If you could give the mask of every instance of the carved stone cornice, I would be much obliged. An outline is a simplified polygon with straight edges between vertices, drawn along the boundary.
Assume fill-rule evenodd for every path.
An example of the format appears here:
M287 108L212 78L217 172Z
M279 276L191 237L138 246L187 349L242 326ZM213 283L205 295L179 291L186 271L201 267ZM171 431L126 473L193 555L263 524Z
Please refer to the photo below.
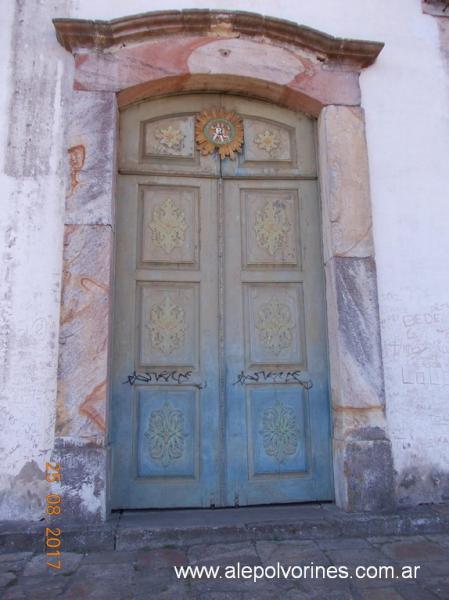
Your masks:
M378 42L338 38L293 22L242 11L198 10L189 9L180 11L161 11L129 16L109 21L70 19L57 19L53 21L60 44L72 53L86 53L102 51L125 45L137 43L172 35L223 37L245 37L263 40L267 39L278 44L304 48L316 53L327 61L348 63L360 68L367 67L374 62L385 44Z

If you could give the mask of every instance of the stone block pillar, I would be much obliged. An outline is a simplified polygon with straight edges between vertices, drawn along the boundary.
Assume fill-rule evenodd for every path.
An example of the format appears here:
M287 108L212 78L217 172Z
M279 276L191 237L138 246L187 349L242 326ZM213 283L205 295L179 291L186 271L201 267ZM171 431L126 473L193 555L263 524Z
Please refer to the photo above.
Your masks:
M58 383L56 436L53 460L61 464L62 487L63 508L66 518L80 520L104 519L107 514L108 441L107 436L108 375L111 317L111 291L113 258L115 171L117 116L116 98L114 93L74 91L71 99L67 143L68 188L66 198Z
M368 164L363 111L359 107L327 106L321 112L318 123L320 176L322 204L323 234L328 319L333 429L334 471L336 502L339 507L351 511L387 510L394 507L394 476L391 447L386 428L384 384L380 337L380 326L377 293L377 281L372 238L372 224Z

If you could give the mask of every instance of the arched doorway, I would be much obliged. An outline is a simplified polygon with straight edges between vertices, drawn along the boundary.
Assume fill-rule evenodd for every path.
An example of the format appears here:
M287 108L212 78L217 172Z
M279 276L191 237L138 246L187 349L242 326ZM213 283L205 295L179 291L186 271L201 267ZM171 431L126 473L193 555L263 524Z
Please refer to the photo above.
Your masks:
M116 286L112 399L112 508L137 508L195 506L226 506L333 499L323 258L313 118L265 103L233 96L204 94L172 97L136 104L121 112L117 212ZM214 154L201 155L194 140L196 116L217 106L242 118L244 137L242 152L233 160Z
M110 496L109 443L110 432L106 417L113 375L109 361L113 248L117 129L117 105L123 110L132 104L173 94L200 93L238 94L263 100L317 117L319 169L332 409L333 468L336 504L348 510L376 510L394 505L394 470L386 422L376 274L372 233L367 148L358 80L361 70L372 64L384 45L378 42L339 39L294 23L250 13L195 10L147 13L111 21L54 20L59 42L75 55L74 93L69 101L71 128L67 146L73 154L71 191L66 208L66 236L62 314L71 304L89 306L69 321L62 320L58 393L58 411L54 457L70 465L70 475L65 482L66 506L89 517L107 516ZM94 339L97 350L94 357L85 351L85 339ZM95 286L82 284L93 279Z

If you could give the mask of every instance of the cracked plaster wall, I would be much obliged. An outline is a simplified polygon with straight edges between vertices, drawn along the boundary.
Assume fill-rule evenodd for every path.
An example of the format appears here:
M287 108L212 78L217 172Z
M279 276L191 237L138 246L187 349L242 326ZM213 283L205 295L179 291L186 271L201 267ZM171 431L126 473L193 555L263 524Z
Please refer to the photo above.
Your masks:
M449 217L447 157L449 153L449 69L439 33L438 19L422 13L420 0L380 0L374 3L369 0L269 1L226 1L227 10L247 10L296 21L336 36L379 40L387 43L377 62L361 74L362 103L366 117L382 337L387 415L393 453L399 503L449 500L449 297L448 293ZM64 139L73 58L56 43L51 17L112 18L161 8L154 0L89 1L85 0L6 0L1 7L0 80L8 83L0 88L0 253L0 477L0 519L40 518L45 491L42 481L44 464L52 452L54 441L64 197L67 178L67 157ZM190 2L167 1L163 8L222 8L222 3L213 0ZM80 509L99 510L93 487L80 494Z

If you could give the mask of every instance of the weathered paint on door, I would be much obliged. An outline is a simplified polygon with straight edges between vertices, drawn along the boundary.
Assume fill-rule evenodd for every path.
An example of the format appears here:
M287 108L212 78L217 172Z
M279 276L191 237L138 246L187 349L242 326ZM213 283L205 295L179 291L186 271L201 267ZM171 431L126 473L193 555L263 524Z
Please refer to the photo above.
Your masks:
M117 240L113 383L111 419L112 443L112 504L114 508L224 506L331 499L330 436L324 298L319 211L312 121L305 116L257 102L226 96L201 95L165 99L133 106L121 114L120 173L117 200ZM220 161L217 156L200 156L194 146L194 118L202 109L220 105L243 116L245 136L244 152L237 161Z

